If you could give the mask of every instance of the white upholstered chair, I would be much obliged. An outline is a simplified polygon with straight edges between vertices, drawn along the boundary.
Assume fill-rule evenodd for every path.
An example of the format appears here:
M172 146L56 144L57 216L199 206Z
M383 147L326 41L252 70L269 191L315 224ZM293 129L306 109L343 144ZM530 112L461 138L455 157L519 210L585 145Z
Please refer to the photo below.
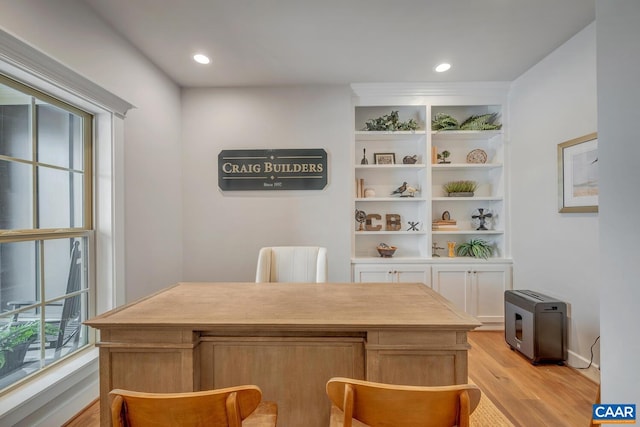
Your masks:
M256 282L307 282L324 283L327 279L327 251L325 247L302 246L279 246L277 247L264 247L259 252L256 275Z

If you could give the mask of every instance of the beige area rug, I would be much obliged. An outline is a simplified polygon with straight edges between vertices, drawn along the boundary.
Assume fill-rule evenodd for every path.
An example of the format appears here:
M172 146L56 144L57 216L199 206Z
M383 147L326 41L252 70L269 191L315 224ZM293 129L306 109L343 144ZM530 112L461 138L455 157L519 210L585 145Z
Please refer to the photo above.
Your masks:
M470 427L513 427L513 424L509 420L493 403L483 392L480 401L477 407L470 417Z

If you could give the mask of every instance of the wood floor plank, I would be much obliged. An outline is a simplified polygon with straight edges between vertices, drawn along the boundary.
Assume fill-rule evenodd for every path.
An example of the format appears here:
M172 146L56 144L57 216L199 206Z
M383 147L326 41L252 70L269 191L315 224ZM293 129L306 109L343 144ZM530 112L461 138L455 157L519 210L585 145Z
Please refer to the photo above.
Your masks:
M510 420L517 427L577 427L590 425L592 405L595 401L597 392L597 385L574 369L565 366L549 365L533 365L519 353L511 350L504 340L504 335L502 331L469 332L469 341L472 347L469 353L469 375L471 379ZM99 400L66 423L64 427L90 427L99 426Z
M589 379L570 367L551 364L534 365L522 355L514 351L505 343L503 333L499 331L471 332L468 339L472 347L469 353L469 369L470 377L516 426L589 426L592 408L597 392L597 385Z

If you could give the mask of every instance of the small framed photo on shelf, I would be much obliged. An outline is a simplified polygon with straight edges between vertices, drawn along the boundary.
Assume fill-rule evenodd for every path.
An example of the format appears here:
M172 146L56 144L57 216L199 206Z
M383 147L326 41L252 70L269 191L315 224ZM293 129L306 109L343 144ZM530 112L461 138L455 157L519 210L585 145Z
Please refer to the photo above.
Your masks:
M558 145L558 179L559 201L559 213L575 213L598 212L598 155L597 151L598 145L597 133L593 133L559 144Z
M386 165L395 164L395 154L393 153L374 153L374 158L375 164L382 165Z

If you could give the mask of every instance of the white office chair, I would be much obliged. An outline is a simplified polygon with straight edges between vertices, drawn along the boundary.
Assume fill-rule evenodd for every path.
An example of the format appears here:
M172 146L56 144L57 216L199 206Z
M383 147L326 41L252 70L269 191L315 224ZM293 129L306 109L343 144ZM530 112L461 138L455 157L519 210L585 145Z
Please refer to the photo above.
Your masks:
M256 277L256 282L307 282L324 283L327 279L327 250L323 247L297 246L282 246L278 247L265 247L260 250L258 259Z

